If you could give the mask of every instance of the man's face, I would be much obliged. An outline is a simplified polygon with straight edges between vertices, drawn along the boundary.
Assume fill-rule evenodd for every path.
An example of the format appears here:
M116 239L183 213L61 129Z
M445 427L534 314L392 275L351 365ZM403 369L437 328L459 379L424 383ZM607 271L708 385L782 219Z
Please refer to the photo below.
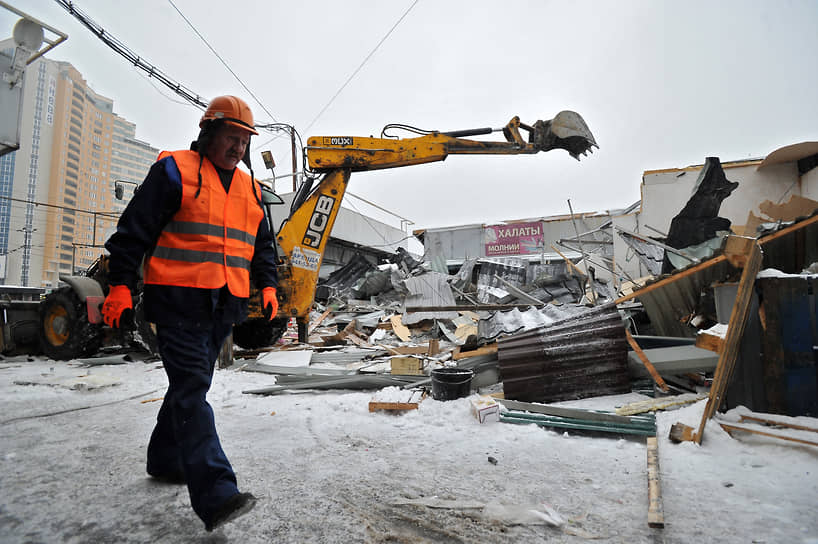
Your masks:
M213 139L208 146L207 156L213 164L222 169L231 170L237 166L244 156L246 148L249 143L250 137L250 133L240 128L226 123L221 126Z

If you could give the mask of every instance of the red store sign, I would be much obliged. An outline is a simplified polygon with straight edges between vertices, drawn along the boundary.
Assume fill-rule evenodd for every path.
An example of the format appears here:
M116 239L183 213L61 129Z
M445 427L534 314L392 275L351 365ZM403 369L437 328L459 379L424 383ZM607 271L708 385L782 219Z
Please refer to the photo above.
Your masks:
M543 237L542 224L538 221L528 223L518 223L507 225L497 225L485 226L483 231L486 256L497 256L518 255L538 253L542 251Z

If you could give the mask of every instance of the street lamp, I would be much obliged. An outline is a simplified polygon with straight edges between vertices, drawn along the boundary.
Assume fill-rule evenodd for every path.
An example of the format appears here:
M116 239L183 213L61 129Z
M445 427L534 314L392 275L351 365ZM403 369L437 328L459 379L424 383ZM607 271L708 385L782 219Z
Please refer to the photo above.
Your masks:
M129 184L134 185L134 195L139 185L137 183L125 180L115 180L115 196L117 200L123 200L124 194L124 189L123 184Z

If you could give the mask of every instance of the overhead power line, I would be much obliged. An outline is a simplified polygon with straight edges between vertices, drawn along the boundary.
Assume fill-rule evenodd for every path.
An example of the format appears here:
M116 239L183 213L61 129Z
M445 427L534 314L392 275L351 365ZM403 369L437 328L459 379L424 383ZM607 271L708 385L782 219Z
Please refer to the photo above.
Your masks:
M208 101L198 94L171 78L154 65L148 62L132 51L119 40L104 29L78 8L73 1L62 0L54 0L86 27L90 30L102 41L117 53L126 59L137 68L146 72L149 77L155 78L177 94L193 104L202 108L207 108Z
M406 10L377 44L364 59L327 103L319 112L309 124L306 128L305 132L309 131L315 123L324 113L359 72L368 61L380 47L420 0L415 0Z
M272 118L274 122L278 122L275 117L252 91L247 86L231 68L219 54L174 3L173 0L168 0L171 5L196 34L240 84L253 98L260 107Z
M418 2L420 0L414 0L414 2L410 5L396 22L392 26L389 30L369 53L341 86L311 121L304 131L305 132L309 131L316 122L322 116L335 100L361 70L368 61L405 18ZM279 134L257 145L254 149L258 149L267 145L282 136Z

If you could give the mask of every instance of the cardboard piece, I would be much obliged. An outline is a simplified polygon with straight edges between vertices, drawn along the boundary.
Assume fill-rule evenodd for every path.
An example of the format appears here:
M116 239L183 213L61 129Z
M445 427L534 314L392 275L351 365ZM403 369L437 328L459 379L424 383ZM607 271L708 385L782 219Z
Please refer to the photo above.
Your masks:
M487 396L479 396L470 398L471 412L481 424L488 422L499 422L499 405L494 398Z
M759 206L760 211L775 221L793 221L799 217L803 217L811 215L818 207L818 201L796 195L792 195L788 202L781 204L776 204L769 200L762 202Z
M396 375L423 375L424 360L421 358L409 356L395 356L390 358L391 370L391 374Z

